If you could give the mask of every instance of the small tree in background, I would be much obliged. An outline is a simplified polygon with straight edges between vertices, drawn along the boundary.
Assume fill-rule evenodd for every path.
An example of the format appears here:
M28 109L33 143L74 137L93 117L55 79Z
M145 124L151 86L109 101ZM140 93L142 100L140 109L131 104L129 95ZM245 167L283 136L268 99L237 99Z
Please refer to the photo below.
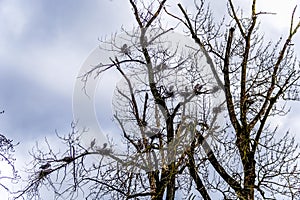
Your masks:
M115 89L114 110L114 119L120 127L125 146L118 152L113 142L99 146L93 139L89 147L81 145L80 136L73 123L72 131L68 136L59 138L69 147L62 153L55 153L47 141L48 153L38 148L33 151L34 158L28 186L19 193L18 197L26 194L32 198L40 199L40 190L44 187L51 187L57 198L77 199L83 196L87 199L174 199L178 198L193 199L197 197L204 199L212 199L216 198L250 200L254 199L299 198L300 171L297 165L299 158L298 146L290 133L280 134L270 124L271 117L285 115L288 111L285 106L287 101L298 99L299 64L293 53L292 39L299 27L300 23L295 23L295 9L292 13L291 25L286 39L281 38L275 43L265 41L260 30L258 21L260 16L269 13L256 11L256 0L252 1L250 16L240 16L232 1L228 0L228 18L219 24L214 22L213 14L203 0L195 3L197 13L193 16L179 4L177 14L169 12L166 0L145 2L129 0L138 26L130 32L125 32L122 44L114 36L110 42L103 42L102 49L114 53L115 57L110 57L108 62L93 67L81 77L86 85L91 77L105 74L109 70L116 70L124 80ZM197 48L188 45L187 51L181 51L182 46L172 49L167 46L169 34L176 27L165 27L161 16L174 18L187 29ZM220 115L225 118L226 124L217 120ZM222 99L223 95L224 100L214 102L216 98ZM210 68L204 68L203 63L207 64Z
M0 161L1 165L0 170L0 190L4 189L5 191L10 192L10 189L8 185L7 187L7 183L12 183L18 179L18 175L14 165L15 158L13 156L15 151L14 147L17 145L12 143L14 141L7 138L1 133L0 134ZM0 114L4 114L4 111L1 111Z

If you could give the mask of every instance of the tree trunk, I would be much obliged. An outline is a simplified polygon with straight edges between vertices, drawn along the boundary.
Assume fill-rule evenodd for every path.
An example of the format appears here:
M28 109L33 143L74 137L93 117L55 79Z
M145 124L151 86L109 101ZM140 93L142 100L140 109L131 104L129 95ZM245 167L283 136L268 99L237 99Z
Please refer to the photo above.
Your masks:
M167 193L166 200L174 200L175 198L175 170L176 172L175 168L175 164L173 161L169 166L169 176L170 178L168 180L167 189Z

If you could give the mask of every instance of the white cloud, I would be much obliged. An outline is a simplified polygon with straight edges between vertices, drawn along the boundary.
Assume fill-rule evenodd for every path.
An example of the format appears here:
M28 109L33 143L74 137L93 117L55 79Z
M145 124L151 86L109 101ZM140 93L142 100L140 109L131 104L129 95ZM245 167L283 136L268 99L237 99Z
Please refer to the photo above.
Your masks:
M284 1L280 0L265 0L261 1L257 1L257 11L277 13L274 15L267 15L265 20L273 27L276 29L285 29L289 28L292 14L294 7L298 4L300 3L295 0ZM299 16L296 11L296 21Z
M10 35L12 35L11 34L16 36L20 35L23 31L30 17L30 14L27 9L26 6L22 5L22 1L14 0L2 0L0 4L0 23L1 33L5 32Z

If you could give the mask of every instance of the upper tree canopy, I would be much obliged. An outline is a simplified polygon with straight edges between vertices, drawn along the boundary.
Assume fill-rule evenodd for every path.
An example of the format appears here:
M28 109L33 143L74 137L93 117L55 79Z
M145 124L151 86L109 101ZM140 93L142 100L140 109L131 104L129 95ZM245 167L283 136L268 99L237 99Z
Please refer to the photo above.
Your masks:
M243 16L232 0L228 0L228 9L224 21L215 22L213 12L204 1L195 1L196 14L192 14L179 3L177 13L169 12L169 6L176 6L165 0L144 2L136 0L129 0L137 25L132 31L124 30L122 35L113 35L111 40L101 42L100 49L109 53L108 58L92 66L80 76L84 86L88 85L91 79L107 74L111 70L117 71L122 79L116 87L113 98L113 114L115 122L119 125L124 145L114 141L109 135L107 143L92 139L86 147L80 141L81 134L72 123L72 132L68 135L60 138L67 146L66 150L58 154L49 145L49 152L44 152L37 148L33 153L34 158L28 187L21 191L19 196L27 194L32 198L41 199L39 191L42 186L50 187L59 198L76 199L80 194L87 199L151 199L155 200L184 198L185 199L239 199L243 200L262 199L299 199L300 170L297 164L299 157L299 149L292 135L280 133L270 127L271 117L284 114L288 111L283 105L290 100L298 100L299 81L299 64L294 54L292 40L300 25L294 18L295 9L292 13L291 25L286 38L281 38L275 43L266 41L260 31L259 22L260 16L268 13L256 11L256 0L252 1L249 16ZM168 17L178 22L180 26L169 26L163 19ZM183 35L171 33L181 31L184 26ZM186 39L191 38L193 43Z

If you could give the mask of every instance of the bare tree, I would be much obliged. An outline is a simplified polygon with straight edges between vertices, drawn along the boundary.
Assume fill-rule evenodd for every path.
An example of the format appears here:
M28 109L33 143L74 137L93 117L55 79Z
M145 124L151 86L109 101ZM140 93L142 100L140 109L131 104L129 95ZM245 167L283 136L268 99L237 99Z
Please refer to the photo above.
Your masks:
M6 184L16 182L18 178L17 170L15 168L14 163L15 159L13 155L14 155L14 147L18 144L13 144L13 140L9 139L4 135L0 132L0 161L1 165L0 170L0 187L8 192L11 192L9 186ZM4 114L4 111L1 111L0 114Z
M207 25L206 21L212 21L202 16L200 11L194 18L189 16L180 4L178 5L185 19L178 19L183 22L200 48L204 48L213 55L218 69L222 71L228 116L234 132L234 137L229 144L233 149L232 153L225 153L238 160L239 165L230 166L230 158L223 163L229 167L226 171L222 170L222 162L215 160L214 155L221 156L207 150L207 155L213 167L234 192L239 199L274 198L279 194L292 199L299 197L299 169L297 165L299 154L296 150L298 146L289 134L276 135L276 131L269 128L270 119L274 116L284 115L289 111L285 107L285 102L291 100L299 100L298 94L299 64L294 55L292 47L292 39L300 26L300 22L295 23L295 8L291 15L290 28L286 39L281 38L274 44L265 41L259 28L259 17L264 14L271 14L266 12L257 12L256 7L256 0L252 1L250 17L239 15L232 0L228 0L228 14L230 18L226 34L222 34L221 26ZM203 10L204 2L196 6L199 11Z
M44 152L38 148L33 151L33 166L28 186L19 193L19 197L25 194L40 199L39 191L43 186L52 188L57 198L75 199L83 196L87 199L173 199L177 198L190 199L213 199L217 198L249 200L254 199L299 199L300 175L298 145L289 133L278 133L271 123L272 117L284 115L288 112L286 101L298 101L299 64L294 54L292 40L300 26L300 22L295 24L295 9L292 13L290 29L286 39L280 38L277 43L266 42L259 28L259 16L270 13L256 11L256 0L252 1L250 16L239 15L232 1L228 0L228 15L219 23L214 22L213 13L206 5L204 1L195 2L197 13L193 16L178 3L178 13L169 12L166 0L148 2L133 0L129 0L138 26L131 31L125 31L121 38L113 36L111 41L103 41L101 48L114 54L107 63L99 63L80 77L87 85L90 78L105 73L109 70L116 70L124 80L116 88L113 105L115 122L120 126L125 145L117 152L113 142L99 146L93 140L88 148L80 143L80 134L73 123L72 131L68 136L59 138L69 147L63 154L54 152L46 140L49 152ZM170 33L177 27L167 27L163 24L162 15L176 20L187 29L196 46L176 44L177 48L169 48L168 41L175 42ZM225 124L217 120L221 117L225 119Z

